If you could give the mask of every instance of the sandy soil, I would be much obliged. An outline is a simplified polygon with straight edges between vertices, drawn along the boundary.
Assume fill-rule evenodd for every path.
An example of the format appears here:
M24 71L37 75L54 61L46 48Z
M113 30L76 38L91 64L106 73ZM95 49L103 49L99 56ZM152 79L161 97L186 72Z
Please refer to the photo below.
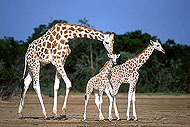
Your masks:
M87 119L86 123L82 122L81 121L83 117L84 105L84 94L70 94L69 98L67 110L67 120L54 120L51 117L50 120L44 120L42 113L41 107L38 100L37 96L34 94L26 94L25 105L23 112L24 119L20 119L17 115L18 105L21 97L14 96L11 100L7 101L0 101L0 126L11 126L28 127L43 126L52 127L57 126L55 127L74 126L80 127L95 126L97 127L102 126L122 126L143 127L154 126L161 127L159 126L167 127L165 126L174 127L190 127L190 95L145 95L137 94L136 99L136 108L137 114L139 121L127 121L125 116L126 112L127 102L127 94L119 94L117 97L117 102L118 108L120 115L121 121L114 120L110 123L107 119L108 115L108 99L104 94L104 100L102 108L103 113L106 120L103 122L98 121L98 111L95 105L94 100L94 95L92 95L88 104L87 111ZM48 116L52 117L53 97L43 96L44 101ZM58 101L58 115L60 115L63 102L64 96L59 96ZM113 111L113 118L115 118ZM132 116L131 111L130 114Z

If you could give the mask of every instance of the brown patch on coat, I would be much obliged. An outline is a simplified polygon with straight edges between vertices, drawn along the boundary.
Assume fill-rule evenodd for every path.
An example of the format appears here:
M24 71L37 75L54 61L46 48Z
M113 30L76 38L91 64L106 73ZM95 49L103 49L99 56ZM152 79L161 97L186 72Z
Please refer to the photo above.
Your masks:
M62 37L58 34L60 33L57 33L56 38L58 40Z
M54 40L52 35L50 35L50 39L48 39L52 42Z
M61 27L57 27L57 31L59 32L60 28Z
M72 27L70 27L69 30L73 31L76 30Z
M60 41L61 44L64 44L65 42L62 38Z
M59 43L58 48L58 50L62 50L62 47Z
M55 36L56 34L55 30L52 34Z
M51 43L47 42L47 48L51 48Z
M48 49L45 49L44 53L47 54L48 54Z
M64 35L65 38L69 37L67 36L69 35Z

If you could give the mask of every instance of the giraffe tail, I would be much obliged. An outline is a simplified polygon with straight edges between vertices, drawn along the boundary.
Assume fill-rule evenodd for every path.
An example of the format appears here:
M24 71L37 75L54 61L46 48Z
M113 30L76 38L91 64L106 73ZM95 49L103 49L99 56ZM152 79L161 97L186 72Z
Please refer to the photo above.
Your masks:
M25 65L24 69L23 76L21 80L23 80L25 77L26 69L27 65L26 58L25 59Z
M23 98L24 86L24 81L26 70L27 65L26 58L25 56L25 65L22 79L21 80L21 90L22 88L21 94L21 98Z

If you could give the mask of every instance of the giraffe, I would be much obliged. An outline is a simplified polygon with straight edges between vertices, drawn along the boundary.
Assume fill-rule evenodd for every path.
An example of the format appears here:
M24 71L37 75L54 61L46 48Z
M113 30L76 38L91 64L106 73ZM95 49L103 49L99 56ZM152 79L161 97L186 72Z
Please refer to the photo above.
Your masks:
M127 61L120 65L114 66L111 70L111 76L110 81L113 88L113 92L112 90L113 96L113 100L115 112L117 115L119 114L116 106L116 96L118 92L119 88L122 83L128 83L130 84L129 88L128 97L128 105L126 114L127 118L127 120L130 120L129 115L130 105L131 99L133 103L133 112L134 120L138 120L135 109L135 96L136 86L139 76L139 75L138 71L143 64L147 61L154 50L155 49L165 54L165 52L160 43L159 43L157 39L155 43L151 40L150 39L150 43L147 48L142 51L142 53L141 53L136 56L132 58L127 60Z
M60 78L62 78L66 84L66 93L64 103L62 109L62 116L66 118L66 106L68 98L69 93L71 88L71 82L67 76L67 75L64 69L65 62L67 58L71 52L71 50L68 43L70 39L79 38L86 38L95 39L103 42L103 44L105 48L109 53L113 53L114 34L105 34L95 29L80 25L68 24L58 24L60 23L56 24L51 28L43 35L29 44L29 46L25 55L25 66L22 80L23 82L23 86L21 96L21 98L18 111L18 115L22 118L22 112L24 103L24 99L28 88L32 80L33 80L33 87L37 94L41 105L43 114L45 118L47 118L47 114L45 108L41 94L39 82L39 78L40 66L42 66L46 64L50 64L50 63L56 67L56 72L54 86L54 98L53 113L56 118L57 116L57 93L59 88ZM25 74L27 67L28 64L29 72L25 78Z
M113 99L112 96L112 90L108 77L108 75L113 64L116 64L116 59L119 58L120 54L108 54L108 57L111 59L107 61L104 66L97 75L93 76L88 82L86 87L85 102L85 108L83 117L84 117L83 121L85 121L86 120L87 104L91 94L94 88L95 90L95 101L97 108L98 106L99 114L99 120L104 120L103 113L102 115L101 109L101 105L103 101L102 99L103 93L104 90L109 99L109 116L108 118L111 122L112 118L111 113Z

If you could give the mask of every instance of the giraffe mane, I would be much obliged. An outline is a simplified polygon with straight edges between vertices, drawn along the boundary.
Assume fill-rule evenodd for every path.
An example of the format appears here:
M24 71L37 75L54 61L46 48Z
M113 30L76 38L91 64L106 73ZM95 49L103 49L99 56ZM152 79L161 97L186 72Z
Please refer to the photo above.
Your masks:
M73 26L79 26L84 28L88 30L94 30L94 32L99 32L103 34L103 32L95 29L93 28L88 27L83 25L73 24L69 24L63 23L63 24ZM62 23L58 23L55 25L61 26L62 24Z
M99 71L100 72L102 72L109 62L109 59Z
M142 52L137 55L133 57L128 59L126 62L132 59L138 58L141 54L145 52L145 49L146 51L148 47L152 46L149 44L147 47L147 48L145 48Z

